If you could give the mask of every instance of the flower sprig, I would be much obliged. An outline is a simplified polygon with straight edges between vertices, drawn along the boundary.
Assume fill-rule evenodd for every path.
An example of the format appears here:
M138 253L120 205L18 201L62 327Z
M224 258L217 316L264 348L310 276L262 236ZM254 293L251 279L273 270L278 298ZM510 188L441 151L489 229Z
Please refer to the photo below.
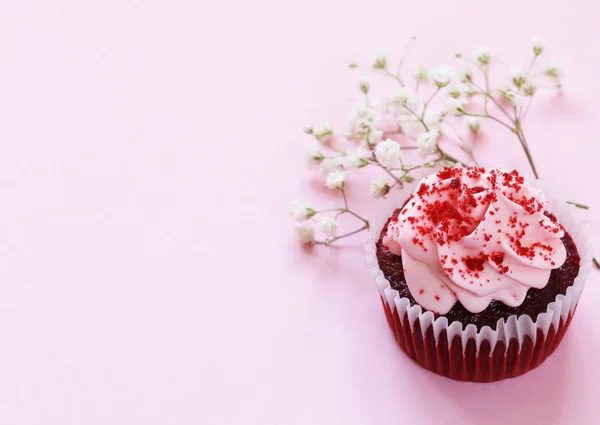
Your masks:
M414 174L422 170L478 164L473 152L473 144L484 122L491 121L500 125L516 136L526 156L535 178L540 178L523 128L523 124L535 96L541 87L550 85L558 89L562 88L563 67L558 60L551 60L540 70L538 60L547 48L541 37L533 39L530 46L532 54L528 67L511 66L500 85L493 86L492 74L502 63L490 48L484 47L475 50L469 59L461 53L454 55L466 64L459 69L444 64L431 68L424 65L417 66L411 74L410 88L401 72L414 38L408 45L396 71L392 71L389 58L384 53L377 54L367 68L354 63L349 66L354 69L367 70L394 80L395 86L383 99L373 96L370 79L362 75L358 82L360 96L344 133L336 132L330 124L317 128L311 125L304 128L305 133L314 137L320 148L307 154L306 160L309 167L321 171L325 176L325 185L340 194L343 206L327 210L317 210L298 203L293 204L292 214L296 221L296 234L300 242L328 245L369 228L369 222L350 208L345 190L347 178L365 168L377 169L382 176L371 178L370 193L373 198L385 197L392 189L400 189L415 179ZM353 215L359 222L359 226L345 233L338 234L338 217L344 214ZM449 147L459 152L457 156L450 153ZM324 235L318 239L317 233Z

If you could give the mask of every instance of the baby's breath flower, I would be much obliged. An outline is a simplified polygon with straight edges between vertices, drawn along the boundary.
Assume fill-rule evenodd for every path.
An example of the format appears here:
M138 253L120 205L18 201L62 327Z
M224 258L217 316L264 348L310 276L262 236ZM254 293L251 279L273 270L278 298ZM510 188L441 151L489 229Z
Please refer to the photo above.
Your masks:
M555 59L552 59L548 64L545 69L545 73L546 75L554 78L558 78L562 77L564 73L564 69L562 64L559 60Z
M512 67L509 70L509 76L511 80L517 87L521 87L527 80L527 75L525 69L521 66L517 65Z
M336 219L333 217L324 217L324 218L318 221L317 225L320 230L326 235L330 237L334 237L337 229L338 224Z
M478 91L474 85L470 84L464 84L466 96L470 98L474 96L474 95L478 93Z
M385 195L390 191L390 187L386 180L383 179L373 178L370 185L370 193L373 198L377 198L381 197Z
M377 144L375 151L375 155L378 162L382 165L387 168L398 168L401 164L401 149L400 144L396 141L391 139L387 139Z
M345 184L346 174L343 170L335 170L330 172L327 176L325 184L328 188L335 189L343 189Z
M446 110L449 114L454 115L461 115L465 113L466 100L459 98L454 98L450 97L446 99L445 104Z
M374 69L382 69L386 68L387 64L387 60L385 52L379 51L375 53L372 65Z
M487 68L491 63L493 56L492 51L490 47L485 46L479 48L474 51L473 57L477 64L477 66L483 69Z
M535 37L532 41L533 53L534 51L535 56L539 56L544 50L546 46L545 40L543 38L539 37Z
M398 124L401 128L402 132L405 136L410 138L414 138L421 132L426 131L423 125L420 121L415 118L411 116L401 116L398 120Z
M471 116L464 116L464 122L473 133L477 133L480 130L481 120L479 117Z
M321 162L320 167L320 171L325 174L328 174L333 171L339 170L343 170L343 164L341 158L337 157L332 157L330 158L326 158Z
M469 89L467 85L460 83L450 83L446 88L447 95L453 98L459 98L467 94L468 90Z
M306 125L303 127L303 131L307 134L313 134L314 130L312 125Z
M420 155L424 158L438 151L437 140L440 134L439 130L435 129L428 132L422 133L418 135L417 142L418 150Z
M447 65L440 65L430 71L429 78L440 88L447 86L455 77L455 72L453 68Z
M388 94L387 101L388 109L393 112L397 111L406 107L412 109L410 110L415 110L418 105L418 98L416 94L409 89L404 87L396 87L392 92Z
M305 220L311 217L316 214L316 211L308 206L306 203L295 201L290 204L290 214L294 220Z
M302 243L307 244L313 243L315 240L314 236L315 236L313 225L310 221L303 221L305 222L295 223L295 232L297 240Z
M467 67L462 67L464 68L459 69L457 75L457 80L463 83L471 82L473 77L473 72L471 68Z
M360 168L368 165L368 160L371 156L371 151L361 146L355 150L348 152L347 157L347 163L350 168Z
M325 145L330 143L332 141L333 131L332 127L329 125L324 125L323 127L316 131L314 131L314 134L317 140L321 143Z
M438 128L445 118L445 114L443 112L431 109L426 111L424 115L423 120L428 129Z
M307 153L306 158L306 162L307 166L311 169L317 168L322 162L325 158L324 154L322 152L318 151L312 151Z
M364 94L368 94L370 88L370 84L366 76L361 76L359 82L359 87L360 89Z
M417 82L425 84L429 82L428 74L429 76L429 70L427 66L423 64L422 64L414 70L413 75L413 77Z
M521 101L521 97L519 95L512 91L503 91L502 94L505 99L513 105L515 106L519 105Z
M534 95L538 87L537 83L533 81L528 81L528 82L524 84L522 90L524 95L530 97Z
M371 144L375 144L382 140L383 134L384 134L382 130L375 128L371 128L367 133L365 138L368 143Z
M349 139L360 140L364 139L368 133L374 131L381 118L375 103L374 100L364 95L357 104L355 111L348 121L346 135Z

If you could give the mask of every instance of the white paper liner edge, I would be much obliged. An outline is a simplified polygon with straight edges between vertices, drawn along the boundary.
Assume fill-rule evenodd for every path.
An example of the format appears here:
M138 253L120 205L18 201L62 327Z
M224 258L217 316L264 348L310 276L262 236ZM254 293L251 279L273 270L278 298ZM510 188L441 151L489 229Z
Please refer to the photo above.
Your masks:
M476 325L469 325L464 328L461 322L457 321L448 326L448 320L444 317L434 318L433 312L425 311L418 305L411 306L408 299L400 297L398 291L394 290L379 267L376 255L376 244L384 225L396 208L401 207L411 191L406 190L403 194L391 197L384 201L390 208L382 208L383 213L372 221L369 235L365 248L367 255L367 262L372 272L381 295L388 305L392 313L398 315L402 324L407 316L412 331L414 323L418 318L423 335L432 324L435 343L439 342L441 332L445 329L449 345L456 336L461 336L463 351L469 339L475 339L478 354L482 341L488 340L491 346L489 351L493 351L497 342L502 341L508 346L511 339L516 338L521 348L526 335L529 335L535 345L538 328L546 337L552 325L556 331L562 318L563 322L575 309L588 276L591 270L594 251L588 224L581 221L573 205L548 196L548 205L547 210L553 214L571 236L578 250L581 260L579 273L572 286L568 288L565 295L559 294L554 301L548 305L546 312L539 314L535 320L525 314L517 318L515 314L506 319L499 319L495 330L488 325L477 331Z

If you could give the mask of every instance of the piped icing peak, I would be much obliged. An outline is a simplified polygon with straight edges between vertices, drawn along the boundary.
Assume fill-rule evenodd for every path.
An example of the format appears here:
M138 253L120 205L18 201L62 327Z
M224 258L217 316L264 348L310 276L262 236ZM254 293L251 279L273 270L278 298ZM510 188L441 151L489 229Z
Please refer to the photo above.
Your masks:
M436 313L446 314L459 299L466 309L474 313L482 311L495 299L509 306L518 307L523 301L530 287L542 288L547 284L551 270L560 267L565 261L566 251L561 238L565 235L562 226L544 213L546 202L540 191L531 187L517 171L470 167L466 168L447 168L438 173L425 177L395 220L390 221L382 242L395 255L402 255L406 281L412 295L421 306Z

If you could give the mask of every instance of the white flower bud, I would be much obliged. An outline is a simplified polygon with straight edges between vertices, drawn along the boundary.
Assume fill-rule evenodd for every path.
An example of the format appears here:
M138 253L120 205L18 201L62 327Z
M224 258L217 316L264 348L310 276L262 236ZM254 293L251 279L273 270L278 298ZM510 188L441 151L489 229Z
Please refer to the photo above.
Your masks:
M418 105L419 100L417 96L414 92L407 88L403 87L396 87L388 94L387 99L387 103L389 111L398 111L404 108L409 108L415 110Z
M431 131L419 134L417 138L417 142L418 150L419 154L424 158L438 151L437 144L437 140L440 134L439 130L431 130Z
M376 146L375 153L376 158L379 163L383 166L387 168L396 168L400 167L401 163L401 158L402 154L400 144L396 141L391 139L387 139L381 142Z
M313 243L315 240L314 236L315 234L313 226L310 221L304 221L295 225L295 232L297 240L301 243L306 244Z
M468 88L465 84L459 83L450 83L446 88L447 95L453 98L459 98L468 93Z
M492 60L493 56L492 51L490 47L485 46L475 50L473 55L474 59L479 67L483 69L489 66Z
M561 62L556 59L554 59L550 61L546 67L545 72L546 75L555 78L559 78L563 76L564 72L563 66Z
M311 151L306 154L306 162L307 166L311 169L317 168L322 162L325 158L324 154L322 152L318 151Z
M326 145L330 144L332 142L333 138L333 130L331 126L332 125L325 125L320 129L314 132L314 134L316 138L321 144Z
M532 41L533 53L534 51L535 56L539 56L544 50L546 46L545 40L543 38L539 37L535 37Z
M347 155L347 160L349 168L360 168L368 165L369 164L368 160L371 156L371 151L363 147L360 147L353 151L350 151Z
M465 113L465 107L467 102L461 98L453 98L451 97L446 99L445 104L446 110L449 114L454 115L461 115Z
M342 160L338 157L334 157L330 158L326 158L321 162L320 167L320 171L325 174L329 174L330 172L343 169L343 165Z
M525 83L522 89L524 95L530 97L534 95L538 87L537 83L531 81L527 81L529 82Z
M370 185L370 193L373 198L377 198L381 197L385 195L390 191L390 187L386 180L382 179L373 178Z
M383 131L375 128L372 128L367 132L366 137L366 141L371 144L374 144L382 140L383 135Z
M306 125L303 127L303 131L307 134L313 134L314 130L312 125Z
M469 116L464 116L464 122L473 133L477 133L480 130L481 120L479 117Z
M380 51L375 53L372 66L376 69L382 69L386 68L387 64L387 62L386 54Z
M514 66L509 69L509 76L511 80L515 86L520 87L527 82L527 75L525 70L522 66L516 65L518 66Z
M505 99L513 105L515 106L519 105L521 101L521 97L517 94L512 91L505 91L501 93Z
M296 220L305 220L311 217L316 214L316 211L308 206L307 204L300 202L295 201L291 203L289 210L292 217Z
M318 228L326 235L330 237L334 237L337 229L338 224L336 219L332 217L324 217L324 218L320 220L317 224Z
M425 84L429 82L428 74L429 76L429 70L427 66L423 64L422 64L414 70L413 75L413 77L417 82Z
M359 81L359 87L361 91L365 94L368 94L370 88L370 84L367 78L368 77L362 76Z
M338 189L340 190L344 188L345 181L346 177L346 173L342 170L336 170L330 172L327 176L325 184L328 188L334 189Z
M431 109L428 109L425 113L423 120L428 129L433 129L439 127L442 122L444 121L445 115L443 112ZM420 130L425 130L420 122L421 126Z
M467 67L463 67L458 71L457 76L457 80L461 82L462 83L467 83L472 81L473 76L473 72L471 68Z
M430 80L431 80L440 88L447 86L455 77L455 72L453 68L447 65L440 65L430 71L429 76Z

